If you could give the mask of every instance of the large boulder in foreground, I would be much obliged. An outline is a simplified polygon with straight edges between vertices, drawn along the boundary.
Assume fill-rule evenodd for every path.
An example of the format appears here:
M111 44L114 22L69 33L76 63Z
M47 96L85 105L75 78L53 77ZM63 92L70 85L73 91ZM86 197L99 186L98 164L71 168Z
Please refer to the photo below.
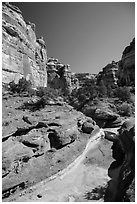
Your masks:
M111 141L113 141L112 151L113 155L113 157L115 160L110 166L109 171L108 169L108 174L111 179L108 183L108 187L106 191L105 197L105 201L108 202L124 202L131 201L129 202L135 201L135 198L133 198L133 194L135 193L135 120L134 118L130 118L123 123L121 127L118 131L118 135L106 137Z

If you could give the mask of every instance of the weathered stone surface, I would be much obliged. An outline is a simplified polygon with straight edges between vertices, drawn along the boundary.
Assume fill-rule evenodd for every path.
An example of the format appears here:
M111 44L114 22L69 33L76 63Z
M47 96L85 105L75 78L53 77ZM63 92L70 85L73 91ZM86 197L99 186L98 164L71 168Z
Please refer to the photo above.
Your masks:
M78 82L77 78L76 78L74 73L71 72L70 67L69 65L65 65L59 62L58 61L58 60L53 58L49 58L47 63L47 67L48 79L47 86L58 89L62 90L65 94L70 94L74 88L76 88L78 86Z
M116 124L115 123L116 120L117 126L121 125L120 121L118 120L119 116L119 115L112 111L110 107L109 108L109 104L103 102L99 102L101 103L95 105L89 102L90 103L88 103L83 107L81 111L87 116L93 118L99 127L113 127L113 123L115 127Z
M92 123L88 122L84 122L82 126L82 131L85 133L90 134L94 129L94 125Z
M100 72L99 73L96 78L97 78L97 84L99 84L102 80L103 82L106 87L111 86L111 87L115 87L117 86L117 82L118 78L117 77L118 67L118 63L114 61L111 61L113 62L104 67L102 71Z
M35 29L35 25L30 23L26 23L23 18L20 10L16 7L7 3L3 3L2 10L2 72L3 79L1 80L5 83L8 83L13 80L17 83L20 78L25 77L27 80L31 80L33 87L40 86L46 86L47 84L46 61L47 63L47 53L44 40L42 38L38 39L36 38Z
M135 37L130 44L131 45L127 46L123 52L122 58L119 62L119 67L118 76L119 80L118 82L123 85L135 85Z
M46 105L45 108L39 110L31 111L22 107L22 105L30 100L30 105L37 101L36 97L33 98L27 97L12 96L7 99L3 99L3 143L2 147L3 165L3 197L5 198L9 196L15 191L20 190L28 185L32 185L56 173L64 168L72 162L83 150L90 136L89 134L84 134L78 126L78 121L81 120L81 126L85 121L89 121L86 116L80 112L78 112L70 106L66 104L62 105Z
M131 201L130 198L129 190L130 192L135 190L135 185L134 181L135 175L135 122L134 118L131 118L124 122L121 127L118 131L118 135L114 137L108 138L109 140L114 142L112 148L113 152L113 157L116 161L113 162L108 170L108 174L111 179L108 183L108 187L106 191L105 197L105 201L108 202L116 202L133 201L133 197ZM134 192L132 192L133 196Z
M95 74L85 73L75 73L75 77L78 79L78 83L79 87L80 87L90 84L94 81L96 81L96 75Z
M49 141L47 132L45 127L38 129L32 129L27 135L23 135L20 139L19 137L20 142L24 144L26 146L30 147L34 150L39 153L43 153L49 150L50 148L50 143Z

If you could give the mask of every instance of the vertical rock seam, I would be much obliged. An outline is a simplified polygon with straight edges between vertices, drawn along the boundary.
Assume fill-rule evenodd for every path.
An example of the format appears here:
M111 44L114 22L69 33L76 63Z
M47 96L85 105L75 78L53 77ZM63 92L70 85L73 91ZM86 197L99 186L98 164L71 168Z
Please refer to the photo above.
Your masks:
M47 85L47 73L46 69L47 57L47 52L45 43L42 37L38 39L36 38L35 29L35 24L27 22L23 19L21 11L16 7L6 2L2 4L2 61L2 79L3 83L8 83L12 81L16 83L23 77L32 82L33 87L41 86L46 87Z

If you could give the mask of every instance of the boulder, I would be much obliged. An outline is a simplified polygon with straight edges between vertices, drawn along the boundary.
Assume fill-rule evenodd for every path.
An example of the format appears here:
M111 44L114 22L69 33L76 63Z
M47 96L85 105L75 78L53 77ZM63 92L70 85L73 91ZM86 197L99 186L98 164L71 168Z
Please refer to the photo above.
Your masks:
M82 130L84 133L91 134L91 133L94 129L94 124L89 122L84 122L82 125Z
M114 126L117 125L119 126L120 120L120 118L118 122L119 115L113 112L109 107L107 103L103 103L103 101L101 105L99 104L100 105L96 104L98 105L87 104L82 108L82 112L87 116L92 118L97 124L98 125L100 126L98 127L112 127L114 123ZM117 121L116 123L114 122Z
M108 187L107 187L104 199L105 202L118 202L131 201L129 196L128 198L127 193L132 190L132 194L134 194L135 186L135 181L134 183L135 177L135 119L133 118L129 118L131 119L126 120L119 129L118 132L117 136L115 135L107 136L107 139L114 142L112 148L112 155L115 160L110 166L108 170L108 174L111 179L108 183Z
M109 120L111 121L107 121L107 123L105 125L106 129L108 127L109 128L113 128L120 127L122 125L123 121L121 117L119 117L115 120L113 121Z

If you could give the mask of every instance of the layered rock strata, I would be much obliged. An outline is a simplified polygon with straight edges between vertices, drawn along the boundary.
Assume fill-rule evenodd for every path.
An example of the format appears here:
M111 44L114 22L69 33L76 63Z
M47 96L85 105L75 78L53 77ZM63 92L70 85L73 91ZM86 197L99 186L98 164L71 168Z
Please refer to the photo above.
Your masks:
M123 85L135 85L135 37L130 44L131 45L127 46L123 52L122 58L119 62L119 69L118 73L119 83Z
M118 67L118 63L114 61L111 61L113 62L104 67L102 71L98 73L100 74L97 75L97 84L99 84L102 80L103 82L106 87L111 86L111 87L115 87L117 86L117 82L118 78L117 77Z
M47 86L57 89L61 89L65 94L69 94L73 91L72 90L78 87L78 80L75 76L75 74L71 72L70 67L68 64L66 65L63 64L58 61L58 59L53 58L49 58L47 64L47 69L48 77Z
M76 111L70 106L66 104L54 105L46 105L44 109L35 110L34 112L29 108L35 104L35 97L31 99L33 101L32 105L30 102L30 98L24 97L14 97L6 98L3 99L3 113L2 130L3 134L2 141L2 174L3 180L2 182L3 198L6 198L17 192L42 180L49 177L54 174L58 172L68 166L77 156L81 154L86 145L88 140L91 136L92 131L97 128L99 131L99 128L93 120L85 116L81 113ZM22 105L28 103L29 107L23 107Z
M6 2L2 4L2 74L3 78L2 79L3 83L8 83L11 81L15 81L16 84L20 78L24 77L28 80L31 80L33 87L42 86L46 87L47 83L46 63L47 61L47 53L45 43L42 37L38 39L37 38L35 32L35 24L28 22L28 23L23 19L21 11L16 7Z

